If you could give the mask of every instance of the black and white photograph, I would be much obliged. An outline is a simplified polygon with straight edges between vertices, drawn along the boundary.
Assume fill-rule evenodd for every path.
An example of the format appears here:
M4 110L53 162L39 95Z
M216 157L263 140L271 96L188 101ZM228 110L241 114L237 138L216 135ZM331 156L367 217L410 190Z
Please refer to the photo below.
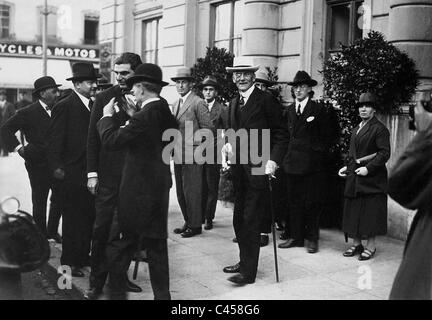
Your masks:
M158 314L170 319L267 317L270 300L281 313L283 301L341 301L432 300L432 0L4 0L0 0L0 300L170 300Z

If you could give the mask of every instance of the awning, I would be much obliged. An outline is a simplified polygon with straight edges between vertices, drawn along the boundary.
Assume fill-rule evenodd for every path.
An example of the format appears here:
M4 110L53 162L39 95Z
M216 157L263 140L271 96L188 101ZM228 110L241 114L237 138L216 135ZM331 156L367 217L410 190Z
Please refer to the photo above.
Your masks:
M42 59L9 57L0 57L0 88L33 88L34 82L37 78L43 77L43 66ZM47 74L55 79L56 82L63 85L60 89L72 88L72 84L70 81L66 81L65 79L71 77L72 73L69 60L49 59L47 62Z

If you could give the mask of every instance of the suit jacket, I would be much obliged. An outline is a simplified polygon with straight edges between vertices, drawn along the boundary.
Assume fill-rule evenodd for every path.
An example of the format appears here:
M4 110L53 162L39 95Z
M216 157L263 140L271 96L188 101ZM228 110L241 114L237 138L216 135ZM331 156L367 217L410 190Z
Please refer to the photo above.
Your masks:
M191 93L183 104L180 109L178 108L179 100L174 103L173 113L177 120L182 139L178 141L180 143L176 146L176 150L180 150L183 155L180 159L179 152L174 152L174 156L176 163L185 163L185 151L189 148L193 150L202 143L202 139L199 137L195 137L195 132L200 129L207 129L212 130L213 127L207 107L203 99L202 99L192 92ZM186 130L186 123L192 124L193 126L192 130ZM187 156L191 158L191 155Z
M90 118L90 112L75 92L74 92L56 104L53 109L52 114L52 124L49 131L49 135L48 158L50 165L53 170L60 168L65 169L65 179L74 184L85 187L87 183L86 156L87 137Z
M28 143L24 148L24 158L26 162L32 166L48 166L47 157L48 133L51 123L51 118L41 104L38 101L22 109L18 110L16 114L7 120L1 128L1 133L4 141L9 151L13 151L20 143L14 134L20 130L25 136Z
M235 130L244 129L248 132L249 137L251 137L251 130L258 129L258 145L254 144L250 146L254 154L259 155L263 154L262 136L263 130L270 129L270 154L268 160L272 160L278 164L281 164L288 142L288 132L282 116L282 108L278 101L270 94L255 88L241 111L238 110L240 96L235 97L230 103L228 109L227 128ZM244 170L248 177L249 183L256 188L268 188L268 181L264 171L266 163L266 158L263 163L257 164L252 161L249 148L236 143L236 150L234 150L237 164L233 166L233 178L239 177L239 170ZM248 164L240 164L241 153L247 152ZM258 175L252 175L252 168L257 168L262 167ZM241 114L240 120L237 114Z
M137 234L144 234L147 238L163 239L167 238L168 199L167 194L172 184L169 160L163 162L162 152L167 143L162 141L163 132L168 129L177 129L177 123L165 101L161 100L151 102L133 116L127 125L120 128L112 117L104 117L96 124L103 144L106 148L118 150L126 148L125 164L122 175L119 196L119 222L122 232Z
M326 153L328 150L331 142L333 130L330 123L327 113L323 105L317 103L309 99L302 114L298 117L295 108L295 104L289 105L287 113L289 136L289 142L288 149L283 162L283 166L286 173L296 175L304 175L319 172L325 170Z
M361 165L367 168L369 173L366 177L356 176L353 172L348 175L345 186L345 197L354 197L359 194L366 194L387 193L387 172L386 163L390 157L390 151L389 130L374 116L360 131L358 134L359 126L354 129L351 136L349 154L349 158L359 159L375 153L377 154L374 158L366 163Z
M98 94L92 108L88 132L87 145L87 173L94 172L98 173L99 182L103 184L106 183L112 183L119 185L124 162L124 158L125 152L121 150L114 151L112 150L107 150L102 144L97 129L97 122L102 118L104 105L105 106L114 96L118 102L123 97L120 86L114 86ZM120 107L120 111L113 116L113 119L118 122L119 125L122 125L129 119L129 115Z

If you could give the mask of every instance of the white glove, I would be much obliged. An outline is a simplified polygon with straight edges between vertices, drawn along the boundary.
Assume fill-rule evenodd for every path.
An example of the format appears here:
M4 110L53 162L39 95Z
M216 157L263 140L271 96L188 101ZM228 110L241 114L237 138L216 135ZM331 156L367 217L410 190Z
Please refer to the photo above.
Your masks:
M269 160L266 165L265 169L265 173L266 175L270 175L272 178L276 178L275 175L276 170L278 169L278 166L275 161Z
M223 157L221 158L226 159L224 158L230 159L233 155L232 146L229 142L222 147L221 152Z
M346 166L342 168L341 168L338 173L339 176L341 177L345 177L347 176L346 171L347 171L347 167Z

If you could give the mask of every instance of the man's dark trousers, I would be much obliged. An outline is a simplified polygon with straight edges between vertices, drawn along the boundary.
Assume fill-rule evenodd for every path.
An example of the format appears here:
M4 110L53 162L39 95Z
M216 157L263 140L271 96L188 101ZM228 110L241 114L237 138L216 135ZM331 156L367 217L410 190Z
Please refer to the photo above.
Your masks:
M217 164L204 164L203 169L204 172L203 177L204 181L202 190L203 208L203 220L212 221L215 217L215 213L217 204L218 196L219 185L220 175L220 170L221 166Z

